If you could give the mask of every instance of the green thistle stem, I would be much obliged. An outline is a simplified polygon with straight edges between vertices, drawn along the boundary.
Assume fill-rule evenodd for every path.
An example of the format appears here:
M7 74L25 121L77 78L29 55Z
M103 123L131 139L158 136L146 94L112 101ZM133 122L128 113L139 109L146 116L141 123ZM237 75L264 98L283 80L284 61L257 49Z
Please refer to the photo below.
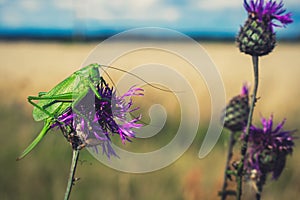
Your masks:
M70 196L74 180L74 177L75 173L78 160L79 156L79 150L75 149L73 150L73 154L72 161L70 171L69 178L65 194L64 200L68 200Z
M241 161L238 167L237 186L237 200L241 200L242 192L242 181L243 177L244 165L245 156L247 151L248 145L249 135L250 127L252 123L252 119L255 105L257 99L256 98L258 86L259 79L258 60L258 56L252 56L253 67L254 71L254 85L253 92L251 100L250 111L248 117L247 125L246 128L245 135L241 149Z
M226 198L228 194L226 190L227 188L228 171L230 169L229 165L233 155L233 148L235 144L236 140L235 139L235 132L232 131L230 134L229 145L227 154L227 158L224 173L224 177L222 190L220 194L221 196L221 200L226 200Z

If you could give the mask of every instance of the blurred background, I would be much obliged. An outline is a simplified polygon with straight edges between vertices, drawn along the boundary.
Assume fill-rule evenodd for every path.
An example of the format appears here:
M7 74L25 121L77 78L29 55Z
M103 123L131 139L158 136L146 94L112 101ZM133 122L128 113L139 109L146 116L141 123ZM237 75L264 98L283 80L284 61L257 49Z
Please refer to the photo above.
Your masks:
M124 1L116 0L107 1L101 0L90 0L86 1L74 0L58 1L60 0L53 0L45 2L34 0L23 1L19 0L1 0L0 5L0 36L12 39L16 38L47 39L53 38L60 39L80 39L84 40L104 38L109 36L131 28L149 26L169 28L179 31L195 38L216 39L227 39L232 40L235 36L239 25L243 23L244 19L247 15L242 6L243 0L220 1L222 0L167 0L163 1L153 0L146 0L142 1L134 0L128 0ZM284 30L278 30L278 34L279 38L292 39L299 39L300 10L298 0L286 0L284 2L288 11L293 13L294 23L290 25Z
M240 0L225 1L219 0L167 0L163 1L153 0L112 0L108 1L98 0L89 0L85 1L73 0L60 1L56 0L43 1L33 0L0 0L0 90L1 94L0 105L1 144L0 199L63 199L71 158L71 148L59 131L52 131L29 156L17 163L15 159L37 134L43 125L32 119L32 107L27 101L27 96L37 94L41 91L47 91L79 68L92 49L102 41L115 34L134 28L153 26L173 29L191 37L201 44L216 65L223 80L228 100L239 93L243 82L247 81L252 82L252 66L250 57L240 53L233 40L247 16ZM201 199L218 199L217 194L221 187L227 147L228 131L224 130L216 146L208 156L200 160L197 155L208 124L202 123L193 144L183 156L170 166L158 171L145 174L130 174L118 172L103 165L92 157L86 150L82 151L76 175L81 178L73 188L71 199L118 199L122 200L137 199L184 199L188 200ZM283 118L287 118L285 129L290 130L299 129L300 107L298 101L300 97L299 83L300 65L300 0L284 0L285 6L292 14L294 22L285 28L277 29L278 44L273 52L260 60L260 72L259 99L253 121L258 124L261 116L268 117L273 113L276 124L280 122ZM294 153L287 161L287 166L277 182L268 181L263 194L264 199L297 199L300 194L300 154L299 143L297 139ZM177 128L178 121L175 117L169 119L157 137L148 141L149 149L166 144L173 136L168 133ZM210 115L209 95L205 83L199 93L202 120L208 122ZM158 35L153 39L168 39L169 44L188 49L189 46L179 41L174 41L166 35ZM253 199L254 188L248 183L244 185L245 199ZM132 41L119 41L119 45L142 42L150 36L140 35ZM139 138L124 147L139 150ZM113 47L107 46L107 52L113 52ZM132 61L119 64L130 65ZM239 153L239 146L234 151Z

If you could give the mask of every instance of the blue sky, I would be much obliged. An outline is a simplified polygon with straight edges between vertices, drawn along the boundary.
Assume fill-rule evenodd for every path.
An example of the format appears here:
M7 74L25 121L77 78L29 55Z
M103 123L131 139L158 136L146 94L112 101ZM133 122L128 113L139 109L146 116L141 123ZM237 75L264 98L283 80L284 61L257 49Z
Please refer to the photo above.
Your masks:
M77 33L90 35L94 33L101 34L109 32L116 32L132 28L150 26L170 28L189 34L201 34L233 37L243 23L247 16L242 4L243 0L84 0L49 0L45 1L39 0L0 0L0 34L7 33L11 34L22 33L22 30L34 30L34 34L56 33L57 34L72 34ZM293 14L294 23L289 25L284 29L277 29L278 37L287 37L291 38L300 36L300 0L284 0L285 8Z

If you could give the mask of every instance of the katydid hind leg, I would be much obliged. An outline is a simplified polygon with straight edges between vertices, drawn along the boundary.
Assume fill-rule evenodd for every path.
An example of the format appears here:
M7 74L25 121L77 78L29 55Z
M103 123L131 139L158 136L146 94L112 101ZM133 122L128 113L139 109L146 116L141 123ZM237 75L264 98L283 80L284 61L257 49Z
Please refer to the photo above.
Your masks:
M53 123L51 119L50 121L50 117L48 120L46 120L43 128L39 134L33 141L22 153L17 159L18 160L20 160L30 153L39 142L43 139L46 134L51 128L52 123Z

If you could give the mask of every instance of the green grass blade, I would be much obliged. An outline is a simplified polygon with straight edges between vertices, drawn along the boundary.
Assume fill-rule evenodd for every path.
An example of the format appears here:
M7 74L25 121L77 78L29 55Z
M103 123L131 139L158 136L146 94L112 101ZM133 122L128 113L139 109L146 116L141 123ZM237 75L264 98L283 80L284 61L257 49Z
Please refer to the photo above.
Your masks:
M17 161L22 159L23 158L38 144L46 134L51 128L52 121L51 123L50 119L49 121L46 121L44 126L40 133L39 134L28 147L24 150L20 156L16 159Z

